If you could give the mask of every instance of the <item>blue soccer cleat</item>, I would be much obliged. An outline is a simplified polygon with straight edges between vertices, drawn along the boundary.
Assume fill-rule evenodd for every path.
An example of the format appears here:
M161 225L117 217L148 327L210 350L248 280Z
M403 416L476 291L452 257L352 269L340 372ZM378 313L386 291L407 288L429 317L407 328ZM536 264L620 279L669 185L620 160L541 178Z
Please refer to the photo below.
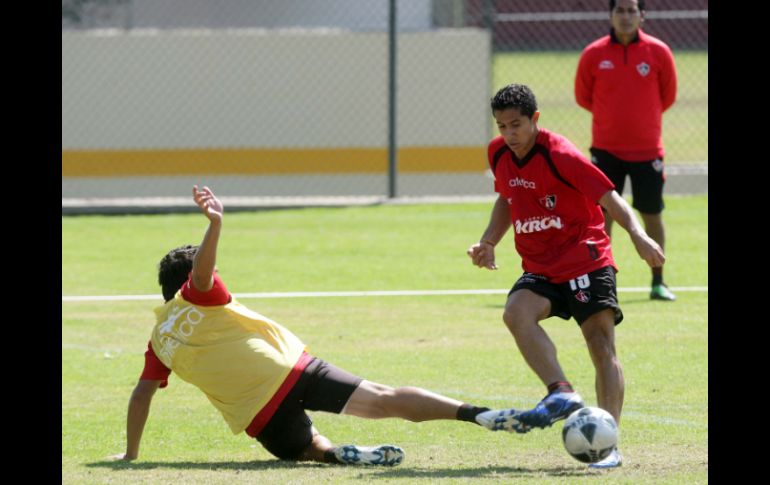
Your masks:
M334 455L340 463L351 465L370 465L393 466L399 465L403 460L405 455L403 450L399 447L391 445L382 445L374 447L364 447L353 445L338 446L334 451Z
M492 410L480 413L475 418L477 423L490 430L494 431L498 431L502 430L510 432L516 432L522 434L530 431L531 427L522 424L517 417L520 413L513 409L505 410Z
M531 410L520 412L516 415L516 419L524 426L542 428L548 427L557 421L565 419L573 412L585 406L583 400L577 392L555 392L546 396L536 407Z

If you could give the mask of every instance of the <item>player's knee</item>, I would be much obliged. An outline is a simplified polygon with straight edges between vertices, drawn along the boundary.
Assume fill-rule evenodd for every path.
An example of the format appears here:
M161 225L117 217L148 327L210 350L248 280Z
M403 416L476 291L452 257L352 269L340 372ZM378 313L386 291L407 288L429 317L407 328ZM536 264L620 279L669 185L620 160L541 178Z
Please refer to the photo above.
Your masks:
M613 339L608 335L602 332L594 332L584 337L591 353L594 357L602 362L615 359L615 347Z
M384 403L387 417L398 417L409 421L416 422L422 421L420 414L414 412L414 408L426 405L430 399L427 392L421 388L409 386L395 388L385 396Z
M519 331L521 329L531 322L531 318L517 306L507 306L502 317L503 321L508 328L513 332Z
M421 402L425 394L422 389L414 387L401 387L397 388L388 388L382 389L378 392L377 397L370 407L369 412L369 417L376 418L389 418L393 417L415 422L421 421L418 414L414 412L415 403Z

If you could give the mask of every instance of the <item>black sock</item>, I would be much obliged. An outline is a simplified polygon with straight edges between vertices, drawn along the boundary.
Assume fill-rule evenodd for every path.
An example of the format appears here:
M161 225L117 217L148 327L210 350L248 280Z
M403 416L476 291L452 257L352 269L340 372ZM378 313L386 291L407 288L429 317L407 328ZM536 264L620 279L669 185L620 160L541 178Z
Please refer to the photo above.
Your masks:
M467 403L461 405L457 412L456 418L459 420L470 422L477 424L475 417L479 414L483 412L489 411L491 409L484 407L477 407Z
M324 452L324 461L327 463L342 463L336 458L335 451L336 447L331 449Z
M571 385L568 381L557 381L547 386L548 394L555 392L575 392Z
M652 285L659 285L663 284L663 278L662 267L652 268Z

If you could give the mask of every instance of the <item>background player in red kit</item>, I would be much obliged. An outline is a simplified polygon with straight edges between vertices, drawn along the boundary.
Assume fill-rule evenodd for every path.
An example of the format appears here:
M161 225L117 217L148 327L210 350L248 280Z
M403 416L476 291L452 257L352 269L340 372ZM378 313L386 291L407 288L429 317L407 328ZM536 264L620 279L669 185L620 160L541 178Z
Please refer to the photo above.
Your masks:
M593 163L604 172L616 187L617 192L623 194L626 175L630 177L633 195L633 207L639 211L647 233L663 248L665 244L665 230L663 222L664 151L661 138L662 126L662 113L675 102L677 79L673 55L667 45L660 40L641 31L640 27L644 20L645 2L641 0L609 0L611 33L589 44L581 55L575 79L575 97L578 104L592 113L592 143L590 149ZM664 283L662 266L653 266L650 298L658 300L675 300L675 296ZM611 235L613 217L606 215L606 232Z
M526 85L512 84L499 90L491 101L492 112L501 135L491 141L488 148L489 165L495 177L495 190L499 195L492 210L490 221L479 242L466 251L476 266L497 270L494 248L512 226L516 248L521 257L524 273L514 285L508 297L503 318L526 362L547 387L548 394L534 409L501 417L504 429L526 432L532 427L546 428L584 405L583 400L567 380L557 359L555 346L538 322L552 316L568 319L573 316L580 327L596 371L596 392L599 406L612 414L619 424L624 394L623 370L615 351L614 328L623 318L616 294L616 266L612 256L609 237L605 231L602 207L627 231L639 255L652 267L661 266L665 260L661 247L644 232L630 207L614 189L613 183L566 138L538 127L539 112L534 94ZM622 464L622 456L616 449L609 457L591 467L613 467Z

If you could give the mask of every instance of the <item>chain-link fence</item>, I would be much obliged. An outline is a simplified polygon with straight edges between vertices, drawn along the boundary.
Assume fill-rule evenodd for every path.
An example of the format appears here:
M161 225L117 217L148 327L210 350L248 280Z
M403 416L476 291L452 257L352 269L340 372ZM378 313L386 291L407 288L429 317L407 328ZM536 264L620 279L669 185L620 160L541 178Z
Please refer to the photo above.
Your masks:
M486 143L495 134L488 106L489 97L505 83L521 82L532 86L542 110L540 125L570 137L586 154L590 141L590 114L578 107L573 96L574 74L581 48L609 31L609 10L606 0L400 0L396 4L394 112L389 105L389 0L62 0L62 196L68 198L186 196L192 183L213 185L224 196L383 196L389 193L388 167L389 115L395 115L396 193L400 196L449 195L492 195L492 181L486 169ZM708 13L706 0L649 1L645 31L666 41L674 50L679 76L678 101L664 116L664 141L669 169L667 192L707 192Z

